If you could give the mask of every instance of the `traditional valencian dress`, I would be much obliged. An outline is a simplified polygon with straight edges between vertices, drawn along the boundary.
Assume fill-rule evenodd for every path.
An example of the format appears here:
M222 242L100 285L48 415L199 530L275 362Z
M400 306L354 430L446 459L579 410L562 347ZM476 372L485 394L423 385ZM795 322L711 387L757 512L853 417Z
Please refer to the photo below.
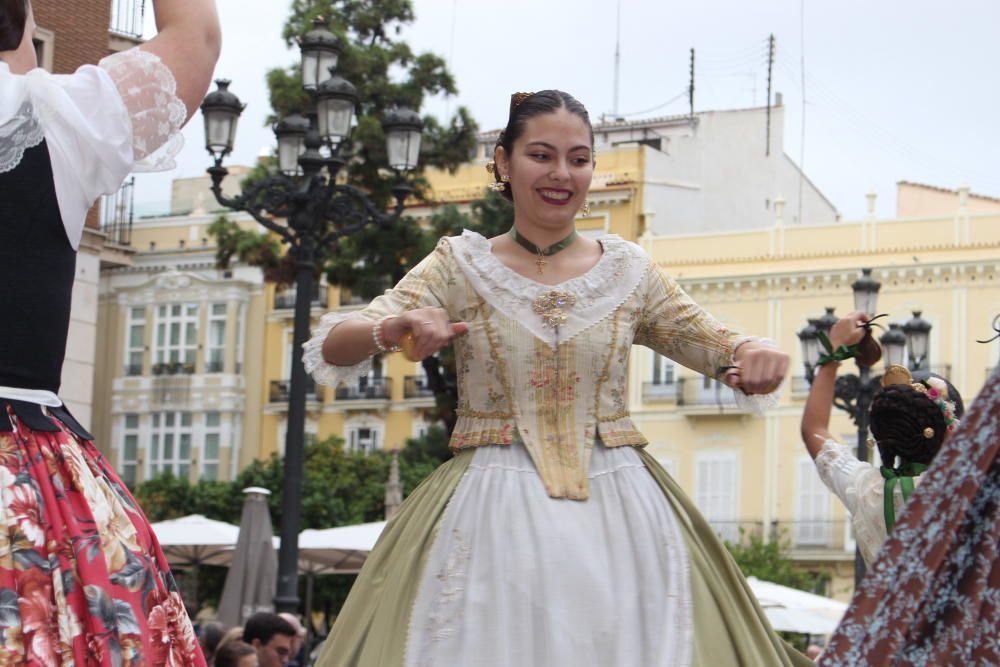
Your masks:
M115 192L129 172L171 166L186 115L171 72L156 56L134 48L67 75L54 76L41 69L16 76L0 61L0 308L5 318L0 340L0 664L61 665L205 665L189 620L149 523L122 482L92 442L92 436L70 414L58 396L68 332L76 256L88 209L99 196Z
M304 362L317 381L332 385L367 372L371 360L346 368L324 363L321 346L329 330L349 316L376 322L381 316L423 307L444 307L451 320L467 322L470 332L455 341L459 388L458 421L451 444L456 453L407 498L371 553L316 664L374 667L637 667L810 664L775 635L727 551L675 481L639 447L648 443L632 424L627 407L627 364L632 343L646 345L712 377L729 364L740 339L704 312L637 246L612 235L600 239L604 252L596 266L582 276L551 287L521 276L498 261L485 237L468 232L445 240L394 288L359 312L326 314L305 349Z

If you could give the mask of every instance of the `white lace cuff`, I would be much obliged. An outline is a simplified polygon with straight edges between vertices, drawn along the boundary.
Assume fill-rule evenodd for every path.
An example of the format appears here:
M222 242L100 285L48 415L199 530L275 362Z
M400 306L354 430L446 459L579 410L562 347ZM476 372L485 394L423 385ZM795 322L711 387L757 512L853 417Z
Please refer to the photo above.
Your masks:
M134 172L162 171L176 167L174 159L183 146L183 136L179 133L187 118L187 108L176 94L176 82L172 72L156 55L140 48L133 48L107 57L100 61L100 65L108 74L118 90L131 121L133 154L135 162Z
M734 396L736 404L740 409L746 410L757 416L762 416L768 410L778 406L780 398L780 391L777 390L769 394L747 394L737 389L733 389Z
M352 366L339 366L327 363L323 357L322 350L323 344L328 334L335 326L348 319L368 319L357 310L345 313L330 312L322 316L318 325L312 332L312 338L303 345L303 364L307 372L311 374L317 383L335 387L345 381L356 380L368 374L372 367L372 357L367 358Z

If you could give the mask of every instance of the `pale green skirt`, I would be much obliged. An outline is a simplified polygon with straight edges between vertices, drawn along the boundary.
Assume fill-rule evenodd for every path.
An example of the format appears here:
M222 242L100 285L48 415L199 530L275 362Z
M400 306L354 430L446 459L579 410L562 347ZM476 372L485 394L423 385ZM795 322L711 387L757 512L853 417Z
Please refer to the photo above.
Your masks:
M414 490L388 524L362 570L326 642L316 664L322 667L399 667L403 666L411 612L437 529L447 505L473 457L475 449L461 451ZM728 551L675 481L643 450L637 452L664 493L677 518L685 539L690 571L694 634L693 665L697 667L723 667L742 665L750 667L807 666L814 664L781 640L772 629Z

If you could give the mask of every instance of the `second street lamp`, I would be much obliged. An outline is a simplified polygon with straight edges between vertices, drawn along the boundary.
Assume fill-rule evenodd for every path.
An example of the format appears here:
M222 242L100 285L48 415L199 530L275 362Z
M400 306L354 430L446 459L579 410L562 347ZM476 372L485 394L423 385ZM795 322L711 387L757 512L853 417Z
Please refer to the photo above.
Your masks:
M350 159L348 138L357 98L353 85L332 73L330 63L336 63L337 39L318 22L302 41L303 85L313 100L305 115L292 114L274 125L278 146L279 174L266 177L247 187L238 197L226 197L220 185L228 173L221 161L232 149L231 135L225 145L206 141L215 164L208 171L212 179L212 192L223 207L246 212L285 243L295 260L295 301L288 416L285 446L278 581L275 605L278 611L298 612L298 536L301 526L302 477L307 376L302 361L302 347L309 335L311 298L314 290L317 254L335 247L338 240L368 225L386 226L398 220L412 189L402 175L417 167L422 126L418 114L408 110L394 110L385 117L386 150L390 156L397 154L401 142L398 115L406 117L406 158L389 161L396 174L391 190L397 202L390 212L375 204L364 190L337 180L338 172ZM209 95L202 107L206 117L206 128L215 128L232 119L233 111L244 108L220 81L220 90ZM223 92L230 96L223 105L215 103Z
M921 317L922 310L914 310L912 318L902 325L902 329L905 335L909 354L909 363L911 370L929 370L929 361L928 357L929 347L929 335L932 325L926 320Z

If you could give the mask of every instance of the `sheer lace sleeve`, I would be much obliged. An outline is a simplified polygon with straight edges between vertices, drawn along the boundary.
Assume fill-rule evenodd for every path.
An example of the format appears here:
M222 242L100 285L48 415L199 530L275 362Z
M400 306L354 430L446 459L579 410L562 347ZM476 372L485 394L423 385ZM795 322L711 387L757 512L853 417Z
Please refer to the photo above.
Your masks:
M175 166L174 158L183 146L183 136L179 133L187 117L186 107L176 94L176 82L171 71L156 55L137 47L101 59L100 65L108 74L118 90L131 122L132 132L132 145L135 162L134 171L143 172L167 170Z
M856 514L858 509L858 498L857 479L861 471L870 465L864 463L855 456L846 445L831 439L824 442L820 452L815 459L815 463L819 476L828 489L838 496L850 513Z
M454 265L449 243L443 238L435 250L410 271L396 286L375 299L365 308L357 311L333 312L324 315L312 333L312 338L303 345L303 365L318 383L336 387L341 382L356 379L368 373L371 367L371 357L351 366L339 366L327 363L322 356L323 343L331 330L345 320L361 318L374 323L383 316L426 307L447 307L445 294L449 285L454 283Z

